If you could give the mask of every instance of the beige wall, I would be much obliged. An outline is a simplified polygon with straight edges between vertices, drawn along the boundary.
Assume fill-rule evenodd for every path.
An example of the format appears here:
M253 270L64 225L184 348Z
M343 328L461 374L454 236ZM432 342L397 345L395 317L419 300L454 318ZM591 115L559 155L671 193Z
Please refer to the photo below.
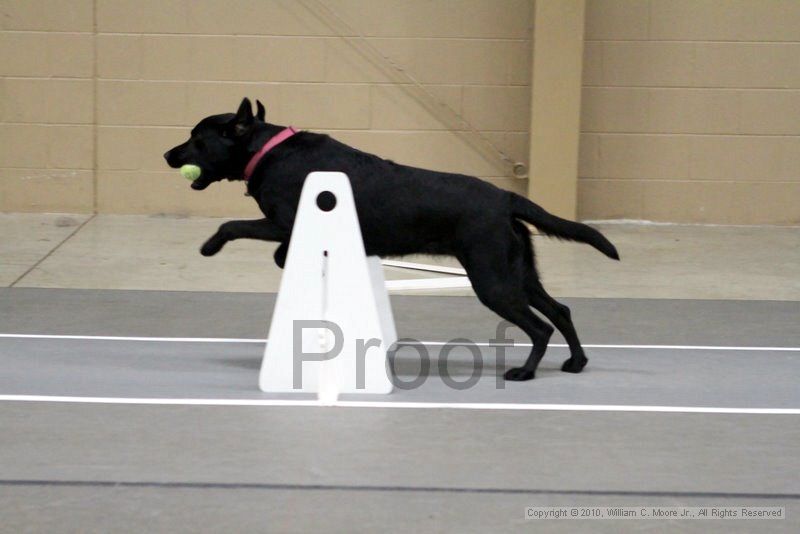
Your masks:
M424 109L396 80L349 47L324 20L293 0L3 0L0 23L0 210L231 215L255 215L254 203L242 197L242 184L216 185L214 194L192 192L178 173L165 167L162 152L187 138L188 128L205 115L234 110L242 96L261 99L267 106L268 120L325 132L361 148L404 163L477 175L505 187L525 192L528 181L509 178L500 160L472 147L472 137L449 132L448 125ZM527 161L529 110L531 1L523 0L481 0L323 0L379 49L404 67L517 161Z
M88 212L93 210L94 156L94 58L92 1L57 2L31 1L1 1L0 6L0 144L0 210Z
M687 222L800 224L800 0L587 0L579 178L579 213L582 218L629 218Z
M166 169L160 154L186 137L189 127L206 114L232 110L243 95L264 100L271 120L329 133L361 148L409 164L473 174L523 193L528 181L510 178L500 160L475 147L473 137L450 132L450 125L425 110L395 78L350 48L321 17L294 0L0 0L0 211L41 211L253 215L254 204L242 197L241 184L220 184L213 194L197 194L173 171ZM800 0L586 0L586 11L577 214L583 219L622 218L721 223L800 224ZM530 107L532 0L323 0L383 52L393 58L516 160L527 162Z

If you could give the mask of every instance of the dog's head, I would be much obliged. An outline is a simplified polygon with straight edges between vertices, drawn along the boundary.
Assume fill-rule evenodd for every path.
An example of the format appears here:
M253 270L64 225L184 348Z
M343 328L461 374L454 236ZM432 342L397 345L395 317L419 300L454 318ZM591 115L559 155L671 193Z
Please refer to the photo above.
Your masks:
M209 116L199 122L192 130L188 141L167 151L164 156L170 167L179 168L187 164L197 165L201 170L201 176L192 182L191 187L197 190L202 190L212 183L224 179L233 180L242 179L243 171L249 158L248 149L254 131L259 123L263 124L265 117L265 107L257 100L257 114L253 115L250 99L244 98L241 103L237 112Z

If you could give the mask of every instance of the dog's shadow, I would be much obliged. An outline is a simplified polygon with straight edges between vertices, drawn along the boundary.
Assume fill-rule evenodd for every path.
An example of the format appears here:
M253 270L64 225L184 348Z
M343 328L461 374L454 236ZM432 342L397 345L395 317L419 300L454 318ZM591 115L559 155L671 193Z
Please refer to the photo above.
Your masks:
M482 373L502 374L506 369L498 367L495 362L477 362L452 359L447 361L446 370L440 367L438 359L428 360L429 365L423 366L421 358L405 357L389 358L395 375L402 377L433 376L441 376L445 374L451 377L469 377L476 373L476 363L478 367L478 371ZM260 369L262 362L262 357L238 357L236 358L214 358L209 360L211 364L251 371Z
M505 371L505 367L499 367L495 361L488 362L482 361L448 359L446 363L436 359L428 360L428 364L424 364L422 359L409 356L409 357L391 358L392 368L395 374L400 377L406 377L429 376L470 377L476 374L489 374L494 375L501 374Z
M461 360L451 359L447 361L446 376L453 377L468 378L477 373L481 376L501 376L510 368L521 364L522 360L506 361L503 366L499 366L496 361L488 362L483 362L481 367L476 371L475 364L472 360ZM406 357L393 358L393 371L396 376L406 379L413 379L420 376L437 377L443 376L443 371L439 366L438 360L430 360L428 367L423 375L420 358ZM258 371L262 363L262 357L239 357L235 358L214 358L209 360L211 364L250 371ZM582 374L602 375L607 374L617 375L622 374L639 376L654 375L658 373L641 369L635 369L612 367L596 367L588 366ZM538 376L554 374L561 375L560 364L545 364L540 366Z
M262 357L254 358L256 357L239 357L235 358L212 358L208 360L211 364L247 370L259 370L262 363Z

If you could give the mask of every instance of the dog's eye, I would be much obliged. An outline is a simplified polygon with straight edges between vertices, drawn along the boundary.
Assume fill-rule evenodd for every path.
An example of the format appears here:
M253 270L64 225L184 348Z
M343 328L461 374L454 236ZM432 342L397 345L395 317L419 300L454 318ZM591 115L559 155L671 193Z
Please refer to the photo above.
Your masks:
M195 142L195 147L200 150L204 150L205 148L205 144L202 139L197 139Z

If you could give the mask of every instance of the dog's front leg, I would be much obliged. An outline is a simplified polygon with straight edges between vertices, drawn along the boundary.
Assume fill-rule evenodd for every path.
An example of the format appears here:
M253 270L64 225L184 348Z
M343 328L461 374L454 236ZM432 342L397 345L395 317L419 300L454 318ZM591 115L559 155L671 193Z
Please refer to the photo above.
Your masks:
M201 249L201 254L205 256L212 256L219 252L228 241L245 238L267 241L288 241L289 233L278 226L274 222L267 219L251 220L240 220L230 221L223 223L215 234L208 239Z
M276 250L273 256L274 260L276 264L280 269L284 268L287 256L288 250L288 241L283 241Z

